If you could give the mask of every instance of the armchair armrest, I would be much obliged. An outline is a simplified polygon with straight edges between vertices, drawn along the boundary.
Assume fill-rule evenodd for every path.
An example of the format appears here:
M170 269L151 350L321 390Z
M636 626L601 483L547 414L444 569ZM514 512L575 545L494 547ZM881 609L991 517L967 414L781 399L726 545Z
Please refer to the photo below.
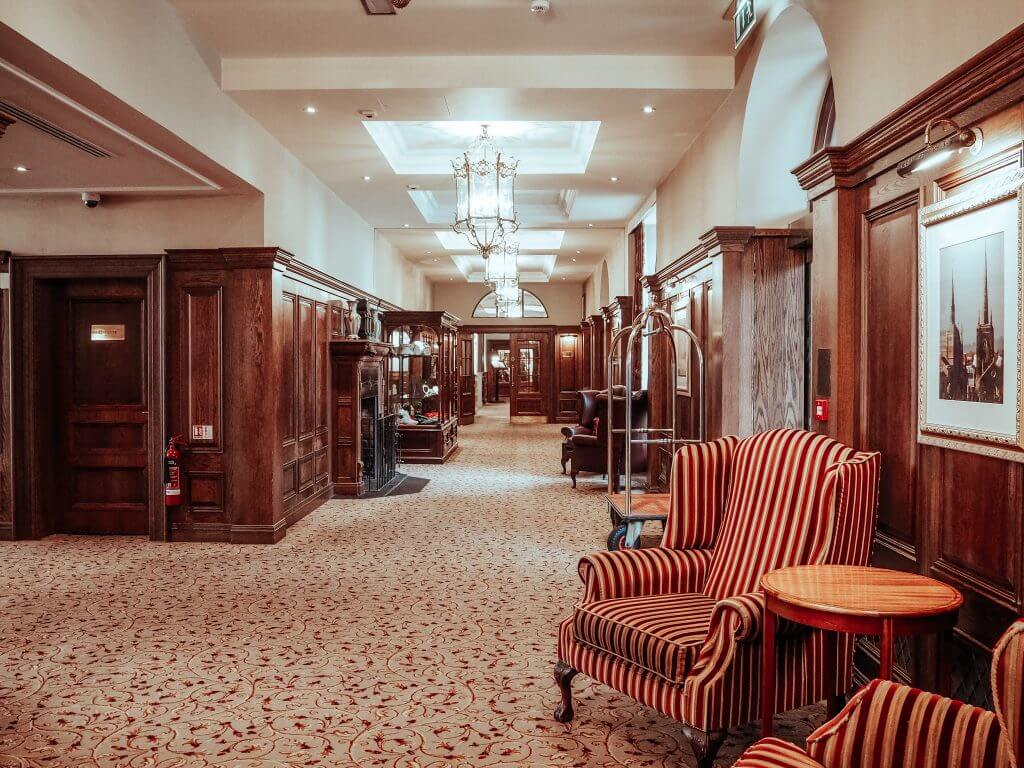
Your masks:
M760 642L766 606L763 592L758 591L729 597L719 600L712 615L710 637L714 634L717 627L729 626L733 639L738 642ZM811 630L807 627L795 622L780 618L776 622L776 637L784 637L800 634Z
M577 425L575 426L563 426L560 431L563 436L570 439L578 435L592 435L593 431L582 425Z
M1007 740L1002 737L996 714L957 701L888 681L874 680L855 694L839 715L813 732L807 739L807 752L826 768L858 768L869 765L884 765L893 768L943 768L954 765L975 768L993 768L1010 764Z
M570 439L573 445L577 447L586 446L591 447L595 447L599 445L597 435L579 434L574 434Z
M585 588L583 602L587 603L599 600L683 592L696 592L703 588L711 558L711 550L677 550L655 547L635 550L602 551L583 557L579 562L578 571Z

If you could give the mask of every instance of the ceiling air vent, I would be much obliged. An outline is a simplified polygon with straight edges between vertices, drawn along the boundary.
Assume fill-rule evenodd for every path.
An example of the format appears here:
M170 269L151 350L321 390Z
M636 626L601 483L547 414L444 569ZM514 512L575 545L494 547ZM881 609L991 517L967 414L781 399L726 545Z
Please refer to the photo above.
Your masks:
M56 139L97 158L107 158L112 157L111 153L93 144L70 133L57 126L22 109L4 100L0 100L0 111L15 118L22 123L32 126Z

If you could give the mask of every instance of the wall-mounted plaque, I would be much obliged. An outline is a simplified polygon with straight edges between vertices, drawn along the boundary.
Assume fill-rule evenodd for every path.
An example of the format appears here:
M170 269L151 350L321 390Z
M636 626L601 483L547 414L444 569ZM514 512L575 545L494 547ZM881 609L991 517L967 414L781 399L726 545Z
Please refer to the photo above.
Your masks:
M122 324L95 324L90 326L90 341L125 341L125 326Z

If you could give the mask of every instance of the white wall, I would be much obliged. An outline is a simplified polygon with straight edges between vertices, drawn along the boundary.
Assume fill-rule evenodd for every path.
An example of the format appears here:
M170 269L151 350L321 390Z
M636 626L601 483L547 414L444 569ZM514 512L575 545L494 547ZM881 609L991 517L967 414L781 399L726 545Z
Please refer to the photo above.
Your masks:
M578 283L561 282L553 283L525 283L521 286L533 293L546 305L549 318L517 318L513 319L473 318L472 314L478 302L490 290L484 284L453 281L433 283L431 307L435 310L445 310L459 317L464 324L483 325L578 325L582 316L582 285Z
M754 70L769 29L782 12L794 4L806 8L820 27L834 84L837 110L836 143L844 144L1024 21L1024 4L1018 0L987 0L983 3L964 3L959 0L765 0L758 4L759 24L737 57L737 85L675 168L658 187L658 264L661 268L697 244L699 236L715 225L777 225L780 215L762 195L747 199L742 209L737 205L744 182L738 160ZM761 177L764 189L792 185L790 179Z
M376 232L374 255L374 287L372 291L375 295L395 303L408 310L428 309L430 302L430 286L421 269L405 259L384 236Z
M300 259L372 293L377 279L374 266L375 246L373 228L342 201L237 104L220 87L192 43L175 11L163 0L5 0L0 7L0 21L167 129L264 194L261 242L231 243L235 245L277 245L295 254ZM157 234L175 228L168 222L153 222ZM61 221L60 226L72 226L74 217Z

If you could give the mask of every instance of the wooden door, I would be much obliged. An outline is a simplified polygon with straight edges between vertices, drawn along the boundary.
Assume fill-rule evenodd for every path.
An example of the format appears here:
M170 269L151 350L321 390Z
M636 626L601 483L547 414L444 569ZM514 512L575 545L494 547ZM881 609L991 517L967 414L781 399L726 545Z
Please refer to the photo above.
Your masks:
M148 405L147 401L148 357L145 316L146 286L144 280L69 280L58 308L60 322L57 345L59 380L55 389L55 409L58 445L54 447L55 531L66 533L146 535L149 531L148 472Z
M557 388L556 401L556 422L576 423L578 416L578 392L582 388L582 363L581 356L582 340L579 332L559 332L557 336L555 356Z
M476 380L473 349L473 335L459 335L458 375L459 397L459 420L461 425L473 424L475 420L476 402L476 392L475 388Z
M550 373L547 358L547 335L539 333L512 333L510 339L511 400L510 413L511 417L547 417L547 383Z

